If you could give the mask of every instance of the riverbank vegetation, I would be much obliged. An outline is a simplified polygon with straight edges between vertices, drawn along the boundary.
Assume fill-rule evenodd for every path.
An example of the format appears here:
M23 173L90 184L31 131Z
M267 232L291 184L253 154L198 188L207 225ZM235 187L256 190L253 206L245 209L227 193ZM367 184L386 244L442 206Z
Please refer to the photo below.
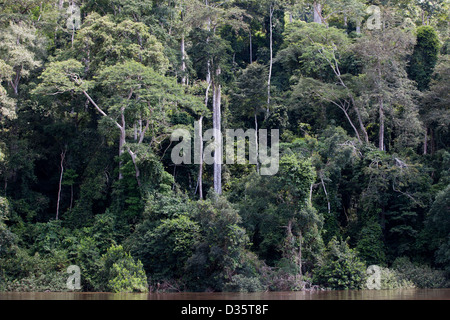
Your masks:
M82 291L140 292L159 291L237 291L347 289L366 289L369 265L378 265L381 271L381 288L441 288L450 286L450 102L449 4L445 1L396 0L389 1L179 0L74 0L2 0L0 6L0 291L69 291L67 267L79 266ZM195 136L197 130L214 128L279 130L279 167L276 175L260 175L264 162L212 165L203 162L174 164L171 155L176 143L169 138L172 131L181 127ZM207 148L208 143L198 143L195 147Z

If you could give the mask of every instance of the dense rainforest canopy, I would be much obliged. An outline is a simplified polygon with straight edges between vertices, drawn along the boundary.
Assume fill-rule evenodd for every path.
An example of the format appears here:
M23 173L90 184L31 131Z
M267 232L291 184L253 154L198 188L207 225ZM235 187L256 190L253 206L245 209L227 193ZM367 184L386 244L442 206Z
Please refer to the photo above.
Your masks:
M80 268L82 291L237 291L365 288L368 265L378 265L382 271L382 288L449 286L450 264L450 75L449 1L442 0L227 0L0 0L0 291L66 291L67 268L73 264ZM204 161L174 163L172 155L177 143L170 138L175 129L185 129L193 136L207 129L279 130L279 161L276 175L261 175L264 162L208 163ZM196 147L208 149L210 143L192 140Z

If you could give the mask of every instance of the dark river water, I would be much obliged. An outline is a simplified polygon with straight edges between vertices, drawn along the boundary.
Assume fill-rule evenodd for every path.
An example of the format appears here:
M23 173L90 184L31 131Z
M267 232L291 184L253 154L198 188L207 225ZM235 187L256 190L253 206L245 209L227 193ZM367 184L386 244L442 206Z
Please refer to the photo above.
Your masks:
M0 300L450 300L450 289L398 289L396 290L356 290L334 291L290 292L269 292L247 293L157 293L142 294L124 293L120 294L116 293L84 293L74 292L66 293L44 292L0 292Z

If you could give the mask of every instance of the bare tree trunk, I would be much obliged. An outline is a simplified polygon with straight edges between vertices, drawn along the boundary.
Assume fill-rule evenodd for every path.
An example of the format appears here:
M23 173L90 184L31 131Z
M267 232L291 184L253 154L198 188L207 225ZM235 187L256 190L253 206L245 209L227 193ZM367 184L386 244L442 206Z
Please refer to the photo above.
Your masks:
M347 104L345 101L344 103L340 102L338 103L332 100L325 98L323 99L335 105L341 110L343 111L349 123L353 129L356 135L359 142L360 143L362 142L361 139L360 135L353 122L350 117L348 113L348 109Z
M197 181L199 195L199 199L202 200L203 198L203 188L202 184L203 168L203 145L202 130L203 132L202 126L203 116L200 116L200 118L198 122L198 130L197 134L200 141L199 140L200 143L198 147L199 157L200 157L199 161L198 182Z
M21 72L21 66L19 70L18 68L16 71L16 74L14 80L10 80L9 82L12 87L14 91L15 96L18 96L18 88L21 76L20 74Z
M271 82L273 63L273 21L274 5L272 2L269 9L269 20L270 40L270 55L269 70L267 86L267 106L265 118L267 119L269 114L271 98Z
M253 57L252 40L252 32L250 27L249 34L249 61L251 65L253 62Z
M314 14L314 22L317 23L322 24L322 18L321 14L322 10L321 4L316 1L315 0L313 4Z
M220 195L222 192L221 171L222 153L222 137L220 136L221 128L221 85L214 81L218 80L214 80L212 85L213 89L213 128L215 131L215 139L216 147L214 153L214 163L213 167L214 175L214 189L216 193ZM220 67L216 71L216 76L220 76Z
M302 243L303 241L301 229L299 232L299 244L298 257L298 261L299 273L300 279L302 276Z
M346 110L342 109L343 110L346 117L356 134L357 136L358 141L361 142L361 139L358 131L352 121Z
M123 179L123 175L121 171L122 163L122 161L120 159L122 156L124 152L124 147L126 143L126 138L125 121L125 117L124 112L125 114L125 108L123 107L121 107L121 118L122 124L120 127L119 149L119 180Z
M74 41L75 31L75 23L72 23L72 28L71 43L71 48L73 48ZM72 4L73 6L73 1Z
M135 175L138 186L141 187L142 185L140 179L140 171L136 161L137 155L128 147L127 149L130 156L131 156L133 164L135 168Z
M347 86L343 80L337 60L333 52L333 62L325 55L324 55L323 51L319 49L318 51L328 62L333 71L337 77L340 83L344 88L348 90L348 93L354 109L357 116L360 128L364 135L365 143L369 143L368 135L363 123L362 119L361 114L351 91ZM352 123L345 109L338 105L346 114L347 119ZM359 142L361 142L359 134L354 126L353 126L358 138Z
M356 22L356 32L357 34L361 34L361 21L359 17Z
M256 168L258 175L259 173L259 161L258 144L258 124L256 110L254 115L255 125L255 145L256 157L255 155L256 161Z
M295 245L295 237L292 231L293 223L293 219L290 219L286 227L286 237L284 251L285 258L291 261L298 266L299 270L298 276L301 278L302 276L302 243L303 241L302 236L302 232L300 231L298 239L299 241L299 246L297 251Z
M384 151L385 150L384 141L384 114L383 97L380 97L379 104L379 123L379 149L380 151Z
M365 128L364 123L363 123L360 111L354 100L353 96L351 96L352 103L354 107L355 112L356 112L360 128L364 135L365 142L368 144L369 143L369 139L367 131Z
M320 177L322 186L326 197L327 203L328 214L332 213L331 212L331 208L329 199L327 190L326 189L325 182L324 184L323 175L321 171L320 173Z
M122 161L120 159L122 156L124 151L123 150L123 149L125 145L126 137L125 128L121 128L120 130L119 145L119 180L123 179L123 175L121 169L122 165Z
M200 199L203 199L202 177L203 175L203 150L202 129L202 124L203 116L201 116L199 120L199 136L201 140L199 151L200 152L198 180L199 196ZM207 86L205 96L205 105L206 109L208 107L209 93L211 87L212 81L210 66L210 60L208 60L207 65L207 77L206 75ZM213 100L213 104L214 106L214 102Z
M185 85L186 83L186 61L185 42L185 37L183 33L181 40L181 54L182 64L181 68L182 72L182 77L181 81L182 85Z
M56 220L58 220L59 216L60 202L61 194L62 184L64 169L64 162L66 151L65 149L63 152L62 150L60 157L61 157L60 168L60 176L58 190L57 202L56 213Z
M121 158L124 152L124 148L126 143L126 132L125 127L126 129L125 114L125 108L123 105L121 108L121 124L120 124L103 111L95 102L86 91L81 91L87 98L91 104L93 104L96 109L102 116L107 117L112 120L114 124L118 127L120 131L119 144L119 158ZM149 123L147 120L147 125L140 133L140 137L138 143L142 143L144 138L145 132L148 129ZM124 179L121 171L122 161L119 160L119 180ZM133 94L133 90L131 90L128 99L129 100ZM136 171L137 177L139 177L139 173L140 172ZM139 180L138 183L139 185Z
M206 79L207 83L207 87L205 97L205 106L208 107L209 91L212 85L213 89L213 128L216 128L217 122L216 116L217 117L218 115L220 119L220 109L218 114L217 116L216 104L217 104L216 99L217 99L215 85L214 85L211 73L211 58L207 62L207 77ZM221 173L218 178L215 176L219 168L216 167L216 161L213 168L214 172L213 174L214 188L215 192L221 191L216 184L218 179L221 179ZM199 169L199 176L203 174L203 140L201 143L201 163ZM201 200L203 198L202 183L202 179L200 176L199 185L199 194ZM207 30L210 31L211 29L211 19L209 16L207 19ZM209 5L209 1L205 0L205 5L207 6ZM206 42L209 42L209 36L206 40ZM202 136L201 132L200 134L201 138ZM219 126L221 122L219 121ZM202 127L202 124L199 125ZM202 116L200 120L202 120ZM220 106L219 104L219 110Z

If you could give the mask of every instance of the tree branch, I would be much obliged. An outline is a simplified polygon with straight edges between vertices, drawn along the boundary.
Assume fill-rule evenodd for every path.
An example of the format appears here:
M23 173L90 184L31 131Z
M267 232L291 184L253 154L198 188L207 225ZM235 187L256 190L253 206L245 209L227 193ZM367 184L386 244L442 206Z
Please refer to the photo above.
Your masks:
M90 103L92 103L99 113L104 116L112 120L117 127L122 130L122 126L116 121L114 120L101 109L93 100L87 92L83 90L83 94L86 96Z

